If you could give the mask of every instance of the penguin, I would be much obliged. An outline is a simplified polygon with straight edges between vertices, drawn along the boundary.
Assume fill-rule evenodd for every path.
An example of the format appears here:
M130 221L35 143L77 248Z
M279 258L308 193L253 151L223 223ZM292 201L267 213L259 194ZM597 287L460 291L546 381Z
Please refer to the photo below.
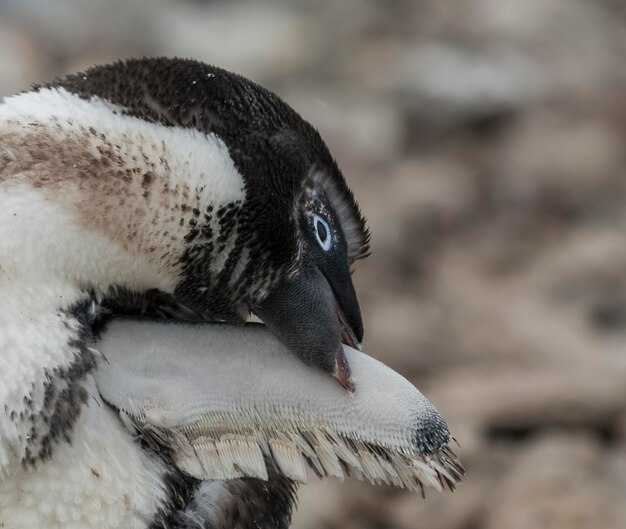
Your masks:
M354 263L369 253L369 234L355 198L319 133L275 94L240 76L194 60L151 58L122 61L61 78L4 100L0 109L0 519L4 528L173 528L288 527L295 492L294 483L276 471L266 481L240 480L205 484L177 468L142 432L131 429L100 393L94 378L103 359L93 343L106 318L123 313L238 324L254 313L292 354L311 368L332 375L347 392L355 389L342 343L359 348L363 338L363 324L351 274ZM221 519L206 513L217 503L225 514ZM242 498L235 510L231 498Z

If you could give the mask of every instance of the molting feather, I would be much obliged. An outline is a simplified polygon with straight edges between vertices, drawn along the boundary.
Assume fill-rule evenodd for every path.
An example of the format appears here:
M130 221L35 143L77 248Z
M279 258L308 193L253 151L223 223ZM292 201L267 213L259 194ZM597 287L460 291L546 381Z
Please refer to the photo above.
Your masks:
M147 321L119 320L111 323L97 345L109 361L101 365L96 378L102 396L119 411L125 422L170 454L177 466L199 479L268 478L268 466L276 468L290 479L305 483L307 465L320 476L334 476L342 479L346 475L421 491L426 487L453 490L464 472L449 446L451 438L445 421L420 392L404 378L371 357L345 346L357 386L355 394L348 394L320 371L310 369L297 361L275 337L262 326L251 323L244 328L217 324L160 324Z

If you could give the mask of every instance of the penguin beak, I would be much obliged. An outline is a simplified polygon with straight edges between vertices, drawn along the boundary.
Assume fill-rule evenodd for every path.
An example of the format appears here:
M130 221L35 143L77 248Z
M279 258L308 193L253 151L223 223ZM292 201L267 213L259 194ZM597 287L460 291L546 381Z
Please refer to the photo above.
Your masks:
M350 367L343 350L342 343L358 349L363 336L363 327L359 306L349 273L345 278L342 273L331 280L315 266L310 266L294 278L287 279L272 292L254 311L265 324L281 341L289 350L308 365L320 368L333 375L342 386L349 391L354 391Z
M351 370L343 349L341 346L336 355L335 370L333 374L340 384L348 391L353 392L355 388L351 378ZM356 337L354 331L348 322L346 316L338 303L337 305L337 317L340 323L342 333L341 338L341 343L361 351L361 343Z

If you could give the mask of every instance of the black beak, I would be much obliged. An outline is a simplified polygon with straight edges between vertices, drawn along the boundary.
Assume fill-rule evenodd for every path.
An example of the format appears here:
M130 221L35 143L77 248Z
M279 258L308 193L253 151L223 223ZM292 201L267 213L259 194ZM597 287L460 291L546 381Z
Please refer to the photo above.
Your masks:
M337 278L331 282L316 266L311 266L294 278L286 280L279 286L255 309L255 313L266 325L291 351L308 365L321 368L334 376L342 386L350 391L354 390L349 366L343 351L342 342L359 349L363 336L363 326L359 306L349 273L332 275Z

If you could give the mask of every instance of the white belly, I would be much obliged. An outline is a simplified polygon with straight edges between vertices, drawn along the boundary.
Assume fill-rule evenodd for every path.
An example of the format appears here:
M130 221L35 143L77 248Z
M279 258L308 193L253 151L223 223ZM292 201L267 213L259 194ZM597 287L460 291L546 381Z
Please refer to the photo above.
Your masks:
M118 418L101 400L91 380L87 387L92 397L84 407L72 433L72 444L62 443L55 447L50 461L38 464L36 468L15 472L0 479L0 526L4 529L41 529L118 528L131 529L147 527L164 496L159 477L163 471L162 466L146 454L123 428Z

